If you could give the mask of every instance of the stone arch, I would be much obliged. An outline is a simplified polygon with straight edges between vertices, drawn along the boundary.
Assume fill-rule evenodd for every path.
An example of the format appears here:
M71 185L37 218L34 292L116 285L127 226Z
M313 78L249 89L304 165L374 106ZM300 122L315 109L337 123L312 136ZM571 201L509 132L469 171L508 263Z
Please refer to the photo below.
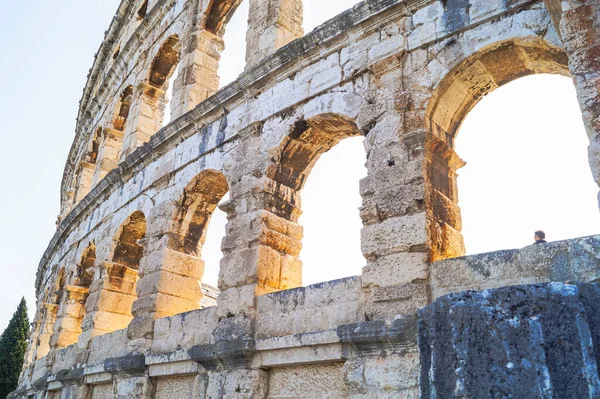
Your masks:
M115 111L112 120L112 128L118 131L123 132L125 129L128 117L129 117L131 105L133 100L133 85L128 85L123 91L119 97L119 99L115 107Z
M486 95L500 86L527 75L543 73L559 74L569 76L567 55L564 51L537 37L528 37L497 42L473 54L454 67L439 84L433 93L426 112L425 125L427 130L425 163L427 226L429 240L431 261L464 255L465 251L461 231L462 227L456 182L458 169L465 165L454 150L454 140L463 120L472 108Z
M279 147L278 153L272 160L272 164L267 168L264 204L267 214L266 231L260 239L261 245L258 252L266 258L259 263L257 272L258 282L265 292L294 288L302 286L302 263L299 258L302 246L303 230L297 221L301 214L301 192L312 169L322 154L328 151L343 139L360 136L361 132L353 120L339 114L330 113L317 115L310 118L297 120Z
M136 13L137 19L141 21L141 20L145 19L148 9L148 0L143 0L140 4L138 8Z
M131 128L127 126L130 121L130 117L132 105L134 98L134 89L132 85L127 85L120 95L114 107L113 113L110 117L110 122L104 130L99 129L101 140L95 166L94 175L92 181L92 185L96 184L109 172L117 167L119 162L119 158L124 144L124 136Z
M148 78L149 84L156 88L163 89L165 84L175 71L176 67L180 60L180 52L181 46L178 35L170 35L159 49L152 62Z
M98 128L93 133L91 138L80 159L74 175L72 191L73 203L75 205L81 201L91 190L94 184L94 176L97 165L99 162L99 157L102 141L102 129Z
M130 113L133 117L126 130L121 157L123 159L137 148L148 141L157 132L162 128L166 113L174 117L182 106L181 91L182 79L174 79L173 97L170 103L170 110L165 110L168 102L167 93L171 77L176 73L181 57L182 46L178 34L173 34L165 39L156 52L150 66L146 77L137 87L135 91L135 97L132 104Z
M230 20L238 6L242 3L243 0L211 0L210 4L207 9L205 24L205 29L210 32L220 37L222 37L224 33L226 24Z
M86 303L95 274L96 250L95 244L92 241L84 250L79 263L76 267L76 272L69 282L64 288L64 292L58 313L58 319L55 325L54 333L51 339L51 348L64 348L76 343L81 333L83 320L86 314L85 307Z
M140 261L143 255L143 247L137 242L145 237L146 229L146 219L144 213L140 211L136 211L127 218L120 227L114 239L115 243L112 260L113 263L121 265L129 269L138 271Z
M332 148L342 140L346 138L360 136L361 132L353 120L340 114L321 114L308 119L303 119L296 121L290 133L283 141L277 162L270 166L267 172L267 176L278 184L287 194L274 200L270 208L272 212L291 221L296 222L301 213L300 208L299 193L304 186L307 178L320 156Z
M179 201L169 240L169 247L185 254L195 256L200 256L202 247L206 238L206 232L212 215L218 204L229 191L229 185L224 175L220 172L213 170L207 170L197 174L186 187Z
M96 252L96 246L93 241L87 246L82 255L80 263L77 266L77 271L75 280L74 285L85 288L89 288L93 281L95 272Z
M135 211L123 221L114 236L111 261L99 262L93 262L100 269L91 285L89 295L85 305L85 317L82 324L82 333L79 339L80 345L88 342L91 337L127 328L132 319L132 306L137 297L136 293L138 277L138 271L144 250L139 241L146 237L146 217L142 211ZM88 253L88 259L81 259L88 264L91 260L91 253Z
M102 128L97 128L92 136L92 138L88 146L88 150L86 156L86 161L91 164L95 165L98 159L98 154L100 147L102 136Z
M56 323L57 319L59 305L66 285L66 271L64 267L60 267L56 272L54 284L45 291L41 307L41 320L39 324L37 334L34 330L31 335L37 335L36 342L36 347L34 356L35 360L39 360L48 354L53 346L52 338L57 327Z

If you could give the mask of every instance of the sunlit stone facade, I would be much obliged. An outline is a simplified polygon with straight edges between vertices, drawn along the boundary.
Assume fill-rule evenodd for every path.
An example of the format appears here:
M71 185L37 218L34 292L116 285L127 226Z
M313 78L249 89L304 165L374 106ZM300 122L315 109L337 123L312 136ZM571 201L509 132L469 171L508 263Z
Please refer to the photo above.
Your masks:
M218 72L226 25L240 0L123 0L94 62L81 100L74 143L64 173L58 229L41 261L37 276L37 310L16 398L404 398L435 397L420 384L421 352L417 340L417 311L447 293L558 281L594 282L600 278L600 236L465 258L455 176L463 162L454 150L454 138L466 114L489 92L519 77L542 72L573 76L590 142L589 159L595 180L600 184L600 1L480 0L367 0L305 35L302 28L302 0L250 0L246 70L237 80L220 90ZM360 181L361 215L364 226L361 233L365 267L360 276L302 288L300 193L318 157L345 138L363 135L369 176ZM217 205L228 215L217 289L203 284L202 248L211 216ZM167 112L172 122L162 128ZM174 92L166 109L168 89Z

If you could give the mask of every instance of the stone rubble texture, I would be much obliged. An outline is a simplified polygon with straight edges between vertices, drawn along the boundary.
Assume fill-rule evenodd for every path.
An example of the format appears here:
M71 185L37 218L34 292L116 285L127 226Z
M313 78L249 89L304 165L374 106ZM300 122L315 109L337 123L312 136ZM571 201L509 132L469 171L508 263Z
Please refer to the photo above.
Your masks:
M504 287L494 290L454 293L438 300L420 311L419 345L422 358L421 371L421 398L452 398L456 397L481 398L596 398L600 392L600 379L597 365L600 358L600 320L596 305L600 299L600 286L596 284L566 285L559 282L541 285Z
M590 237L515 250L465 257L456 176L464 163L454 151L454 138L466 114L489 92L519 77L543 72L573 77L590 143L589 160L594 179L600 184L600 0L366 0L305 35L302 26L302 0L250 0L246 71L234 82L219 90L218 70L225 29L241 0L122 0L97 54L81 98L75 137L64 173L57 230L39 264L36 283L37 309L16 398L417 398L434 386L471 378L449 368L431 384L422 374L432 358L417 339L417 311L435 301L432 310L463 296L439 298L454 292L563 281L590 283L600 279L600 236ZM302 287L301 191L318 157L347 137L365 136L368 176L360 181L362 233L361 239L365 265L361 276ZM228 216L218 287L203 285L202 249L211 215L218 205ZM433 360L453 356L450 344L458 338L448 333L429 346L444 351ZM533 305L546 301L538 286L520 289ZM442 323L446 314L436 319L428 309L419 323ZM505 309L511 290L497 293L499 309Z

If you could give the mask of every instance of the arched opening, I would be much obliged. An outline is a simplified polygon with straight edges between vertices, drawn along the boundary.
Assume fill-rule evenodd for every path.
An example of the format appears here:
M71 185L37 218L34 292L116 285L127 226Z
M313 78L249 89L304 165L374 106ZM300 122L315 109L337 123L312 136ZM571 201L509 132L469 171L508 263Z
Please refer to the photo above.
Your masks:
M333 1L311 0L304 0L303 3L304 19L303 17L304 25L304 29L307 33L311 31L321 24L351 8L360 1L354 0L341 0Z
M131 129L128 125L131 107L132 106L134 91L133 86L128 85L121 94L115 106L110 125L104 129L99 128L97 132L99 142L98 145L97 161L95 163L95 169L93 173L92 186L98 183L109 172L118 166L119 160L123 147L125 131Z
M87 300L86 311L91 319L95 319L93 327L95 329L94 336L126 328L132 320L132 306L137 297L136 289L138 278L138 270L143 253L143 249L139 241L145 237L146 231L146 217L141 211L136 211L125 220L115 235L112 262L104 262L101 275L104 284L92 285L99 291L90 293L90 297L94 296L94 301Z
M146 227L146 219L144 214L140 211L136 211L123 223L115 240L115 247L112 262L132 270L138 271L140 261L143 255L143 249L138 241L145 237Z
M299 260L301 244L277 249L284 252L283 256L294 258L295 262L285 262L295 266L279 272L281 276L279 289L286 289L308 283L314 283L359 274L364 263L360 248L360 219L357 204L360 204L358 181L364 174L365 153L363 149L361 155L362 137L360 131L353 121L346 117L334 114L325 114L306 120L301 120L296 123L290 135L283 143L279 161L268 172L269 177L273 179L278 186L278 194L271 199L269 209L273 213L292 222L297 223L301 215L301 194L314 167L321 156L336 146L344 139L354 138L322 160L324 168L330 166L335 169L327 172L346 174L347 178L327 182L318 177L314 179L315 187L309 187L308 197L310 213L304 214L303 221L311 225L305 233L320 231L317 240L310 239L306 259L311 263L304 271ZM356 257L352 263L355 266L340 265L340 255L343 251L342 258ZM338 196L343 188L353 198L348 201ZM357 223L347 223L353 212L350 208L354 208ZM326 235L345 230L341 236L333 237ZM347 170L341 169L350 164L355 164ZM352 244L357 251L347 250ZM347 202L343 205L337 206L341 201ZM325 176L335 179L330 173ZM332 197L326 198L327 192ZM344 224L337 225L344 219ZM348 189L347 182L352 187ZM344 215L340 214L349 211Z
M79 203L91 190L94 184L94 176L101 146L102 134L102 129L98 127L95 131L88 145L87 150L79 164L75 174L73 193L74 204Z
M467 116L459 131L456 141L456 150L467 164L460 172L458 183L466 254L487 252L504 248L519 248L532 243L534 232L540 229L546 230L548 242L596 234L600 232L600 215L597 211L597 187L590 171L587 154L588 141L572 79L555 75L536 75L521 78L500 88L481 100Z
M148 0L143 0L139 8L138 7L137 16L138 20L143 20L146 16L148 8Z
M298 222L303 226L304 234L300 258L303 264L303 285L310 285L319 282L360 275L365 262L361 249L360 231L363 225L359 213L362 202L359 190L359 181L367 175L365 150L363 144L364 138L360 136L343 140L321 157L313 169L302 192L302 215Z
M465 249L462 233L462 221L460 209L458 205L457 172L464 164L455 151L455 140L457 132L467 114L483 97L497 88L523 76L544 73L568 75L568 60L566 55L561 49L553 47L539 38L521 38L494 44L473 55L453 69L440 84L434 93L427 110L426 121L427 133L425 166L427 223L430 251L430 260L434 261L464 255Z
M200 306L204 307L213 305L218 293L216 288L218 280L220 252L220 241L224 234L225 217L223 212L217 209L218 204L225 200L229 189L227 181L221 172L208 170L197 175L186 187L178 205L168 244L171 249L186 255L187 263L195 263L199 265L196 269L195 275L185 276L201 283L203 295ZM210 246L206 248L208 233L215 235L209 241ZM220 219L211 222L216 211ZM208 256L201 260L201 255L205 253L205 250L209 251Z
M77 274L75 282L76 286L84 288L89 288L94 278L95 272L96 251L96 247L94 243L90 243L83 253L80 263L77 268Z
M151 86L159 90L149 94L155 97L154 104L156 111L157 122L162 126L168 124L171 120L176 108L180 105L175 98L177 94L176 86L177 80L177 74L180 58L180 46L178 35L174 35L169 37L159 50L153 61L149 76L149 82Z
M86 301L89 295L89 290L95 275L96 248L94 243L90 243L83 253L80 263L77 267L75 276L70 275L69 284L65 285L57 322L56 322L54 334L51 340L51 347L64 348L76 343L82 331L82 324L86 313L85 308Z
M121 132L125 130L127 120L129 115L132 102L133 98L133 86L129 85L125 89L122 93L116 106L112 124L114 129Z
M223 87L234 81L244 70L246 63L246 34L248 29L249 7L249 0L223 1L215 0L207 19L206 29L223 39L224 47L220 57L218 73L219 75L219 88Z
M43 301L41 305L41 310L42 316L37 335L36 341L35 360L39 360L48 354L53 344L52 338L57 327L56 323L60 302L63 296L66 279L65 267L60 267L56 273L53 286L46 290Z
M94 133L92 139L88 148L88 152L86 156L86 161L91 164L96 164L100 147L102 136L102 129L98 127Z

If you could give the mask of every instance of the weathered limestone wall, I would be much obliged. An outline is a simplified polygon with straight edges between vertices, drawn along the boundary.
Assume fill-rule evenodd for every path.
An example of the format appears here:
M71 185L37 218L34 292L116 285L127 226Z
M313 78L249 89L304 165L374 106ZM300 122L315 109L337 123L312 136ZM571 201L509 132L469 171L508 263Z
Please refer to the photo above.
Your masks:
M455 174L464 163L454 149L454 138L465 115L485 94L519 77L538 72L574 76L591 141L590 164L596 175L599 155L594 152L594 104L599 95L591 83L597 71L592 44L598 32L592 0L583 8L563 8L560 36L543 0L487 1L368 0L302 37L284 45L302 34L300 1L262 0L251 1L247 71L235 82L218 92L218 66L224 29L238 1L124 0L92 67L81 104L76 136L63 179L62 211L57 231L41 261L36 282L38 306L17 397L156 398L178 392L184 397L269 398L298 397L418 398L420 357L416 336L416 311L448 292L557 281L593 282L600 278L600 237L594 237L465 258ZM318 157L347 137L365 135L368 176L360 182L364 268L361 276L302 288L300 192ZM212 213L218 205L228 216L217 290L203 285L202 248ZM174 120L162 129L169 78L176 75L170 109Z

